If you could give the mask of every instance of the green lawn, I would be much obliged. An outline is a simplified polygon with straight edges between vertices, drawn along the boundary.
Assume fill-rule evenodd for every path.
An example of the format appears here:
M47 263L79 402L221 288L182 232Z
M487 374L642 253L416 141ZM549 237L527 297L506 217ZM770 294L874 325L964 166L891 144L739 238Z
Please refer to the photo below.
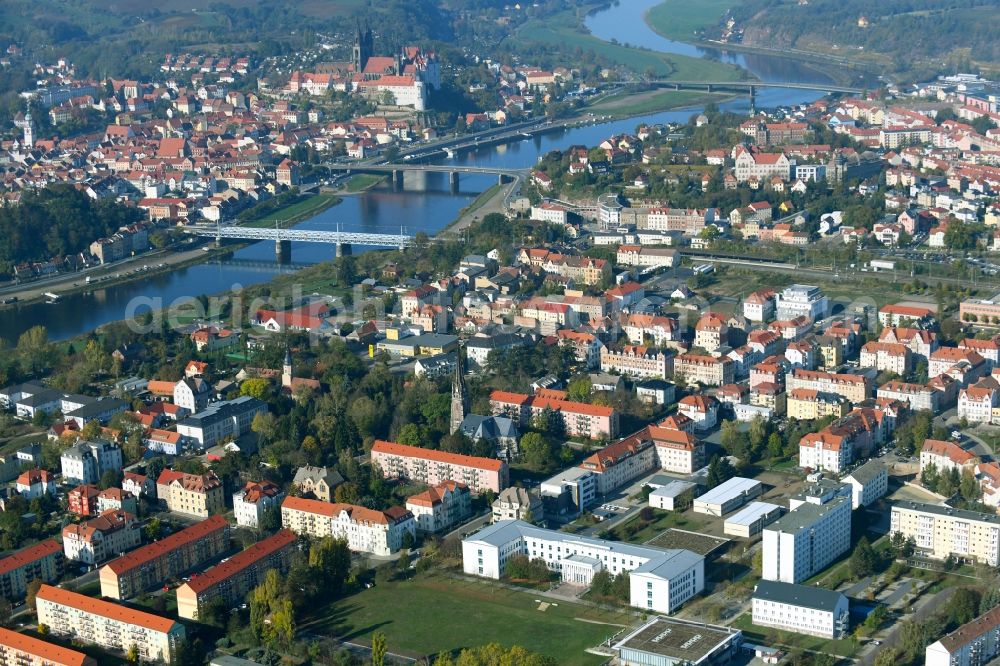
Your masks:
M497 642L507 645L522 645L527 649L555 657L561 664L598 665L607 659L584 652L632 622L633 617L621 612L601 611L585 606L561 602L541 612L534 594L495 587L485 582L460 581L438 575L422 575L410 581L385 583L332 603L317 619L303 623L301 629L312 633L327 634L346 640L369 642L372 632L381 631L386 635L389 650L415 655L429 655Z
M547 18L545 22L535 21L529 22L517 32L517 40L550 45L568 53L578 48L592 52L641 74L651 72L657 76L682 80L736 80L740 78L740 70L734 66L706 59L667 54L633 48L600 40L577 26L578 19L572 14L568 12Z
M367 174L358 174L353 176L346 184L345 189L349 192L359 192L370 188L385 180L385 175Z
M694 33L716 25L727 9L736 4L734 0L699 0L695 3L688 0L666 0L647 12L646 21L656 32L669 39L681 41L695 39Z
M777 637L776 641L778 645L802 649L806 651L824 652L850 658L859 648L851 638L831 640L773 629L766 627L760 627L753 624L751 615L747 613L740 616L730 625L742 630L747 641L772 645L776 644L768 638L773 635Z
M696 91L679 91L665 90L655 92L651 94L645 93L619 92L604 99L590 108L593 112L619 117L624 117L647 114L669 109L698 105L713 101L717 102L722 98L718 95L713 95Z
M289 226L305 220L340 202L339 196L326 194L318 194L314 195L304 195L295 202L287 206L266 213L259 218L241 224L250 227L273 226L276 222L282 226Z
M711 521L709 517L689 511L682 512L654 510L655 516L651 522L645 522L639 515L615 527L612 532L616 539L636 543L645 543L669 528L673 528L701 533ZM630 529L639 528L632 536L627 535Z

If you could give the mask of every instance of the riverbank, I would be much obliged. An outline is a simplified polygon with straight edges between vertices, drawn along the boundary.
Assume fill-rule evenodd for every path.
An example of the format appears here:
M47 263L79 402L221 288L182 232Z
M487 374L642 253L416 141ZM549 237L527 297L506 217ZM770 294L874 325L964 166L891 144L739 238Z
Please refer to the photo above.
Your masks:
M276 209L268 211L250 220L238 222L240 226L253 227L273 227L288 228L308 219L341 202L339 197L333 194L319 193L321 194L300 195L296 201Z
M502 185L494 185L479 195L474 202L461 211L458 218L435 234L435 238L440 238L450 235L458 234L474 222L491 213L506 214L506 207L505 202L509 191L518 186L518 181Z

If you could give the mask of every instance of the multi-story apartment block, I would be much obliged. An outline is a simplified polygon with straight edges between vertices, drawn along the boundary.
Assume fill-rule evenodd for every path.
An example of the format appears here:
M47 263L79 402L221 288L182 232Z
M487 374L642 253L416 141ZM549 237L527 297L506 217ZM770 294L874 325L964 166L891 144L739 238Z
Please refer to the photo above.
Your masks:
M838 592L815 587L761 579L757 584L752 597L752 620L754 625L777 628L786 631L830 639L842 638L849 629L849 603L847 597Z
M88 517L92 515L97 515L98 511L97 501L100 491L96 485L88 484L83 484L71 490L67 495L68 508L70 512L82 517Z
M775 308L775 293L772 289L766 288L752 293L744 299L742 305L743 315L751 321L758 322L765 322L769 320L774 316Z
M995 566L1000 562L1000 516L953 508L948 506L906 501L894 504L891 510L890 534L899 534L908 539L913 538L918 553L935 559L944 560L950 556Z
M551 571L558 572L564 581L577 585L590 585L596 573L603 570L613 575L628 572L630 584L630 604L635 607L662 613L674 613L682 604L702 591L704 587L704 557L687 550L657 548L603 540L539 528L520 521L499 521L462 540L464 573L499 580L510 558L518 556L543 560Z
M124 511L109 511L85 522L64 527L62 533L64 551L66 558L92 565L125 553L141 545L141 534L140 525L134 516Z
M850 402L840 394L823 392L810 389L795 389L787 392L786 409L788 417L800 420L814 420L830 416L837 418L845 416L850 411Z
M293 532L283 529L233 556L177 588L177 612L180 617L197 620L205 606L216 599L222 599L227 607L238 602L262 582L267 571L272 569L282 572L288 570L293 554L297 549L297 538Z
M879 460L873 459L855 469L842 479L843 483L850 485L852 490L852 508L856 509L868 506L884 496L888 490L888 474L884 464Z
M80 442L62 452L61 459L61 467L63 480L72 484L96 484L104 473L109 470L116 471L123 469L122 456L120 448L110 442L102 441L94 442Z
M658 467L663 470L680 474L692 474L705 465L705 453L704 446L698 438L691 433L664 427L651 425L640 431L639 436L648 437L654 443Z
M925 324L932 322L936 315L936 307L924 306L913 306L901 304L890 304L880 308L878 316L879 322L884 327L890 327Z
M53 474L46 470L37 468L22 472L17 478L15 484L15 491L29 501L41 497L47 494L55 498L57 491L57 485Z
M927 647L925 653L925 666L976 666L992 662L1000 652L1000 608L993 609L958 628Z
M694 346L703 349L707 352L712 353L724 345L728 345L728 325L726 319L720 315L712 312L708 312L701 316L695 326L695 333Z
M603 495L618 489L630 481L654 469L656 465L656 451L652 441L642 436L644 430L639 433L611 444L581 461L578 467L591 473L596 477L596 493Z
M36 579L46 583L54 583L60 579L64 570L64 556L62 546L55 540L49 539L14 552L0 559L0 596L12 602L24 598L29 583Z
M674 361L674 376L675 382L679 383L677 377L682 377L687 384L699 383L711 386L719 386L726 384L733 383L734 379L735 365L731 359L725 357L721 358L694 354L681 354Z
M205 410L194 414L178 422L177 431L181 436L203 448L211 447L228 438L237 438L249 432L254 418L258 413L267 413L267 404L250 396L242 396L233 400L216 402L208 406Z
M796 368L786 380L788 390L807 389L841 395L853 403L862 402L868 398L871 392L869 379L862 375L821 372Z
M284 494L277 485L272 482L266 480L259 482L249 482L239 491L233 495L234 513L237 525L256 528L260 526L261 518L268 512L280 513L280 507Z
M97 515L112 510L122 510L130 512L134 515L138 515L138 502L133 494L125 490L118 488L107 488L97 494Z
M81 652L53 644L28 635L16 632L9 629L0 628L0 664L7 666L98 666L97 660Z
M636 313L626 316L622 322L622 329L630 343L637 345L651 344L658 347L665 347L668 343L681 341L681 327L676 319L660 316Z
M985 359L991 369L1000 365L1000 336L995 336L986 340L981 340L974 338L965 338L959 342L958 348L970 350L976 352Z
M799 445L799 467L841 473L855 458L867 456L875 446L884 442L891 432L891 419L884 411L868 408L858 408L817 432L807 434L801 438Z
M162 471L157 480L157 497L171 511L204 518L214 513L219 513L225 509L224 489L221 481L212 471L202 475L182 473L167 469Z
M548 389L544 389L531 395L501 391L491 392L490 401L494 415L506 415L517 423L518 427L524 429L528 427L532 418L547 411L554 413L561 419L565 432L569 436L579 436L593 439L614 438L619 434L619 415L613 408L567 400L565 392Z
M769 182L773 176L777 176L783 180L787 180L790 176L791 170L791 163L783 153L774 153L756 152L746 149L741 149L735 159L734 174L738 182L747 182L752 179L762 182Z
M954 442L931 439L925 439L920 452L920 465L921 471L932 465L940 472L946 472L956 468L960 472L965 468L973 468L979 461L976 455L964 449Z
M539 496L522 487L516 487L512 486L502 491L492 503L492 522L498 522L504 520L514 520L530 522L543 518L543 506Z
M950 347L940 347L930 354L928 368L928 376L933 378L945 374L951 377L962 386L967 386L974 383L982 377L990 373L989 365L983 357L973 350Z
M411 446L376 439L371 451L371 463L378 466L386 478L401 478L433 486L451 480L465 484L474 492L479 493L487 490L498 493L509 485L509 469L503 461L487 458L457 454Z
M914 358L914 362L921 360L927 362L930 356L938 347L937 335L933 332L921 329L894 327L887 327L882 330L879 338L880 342L904 344L909 348Z
M914 411L929 410L935 413L939 411L940 392L928 385L903 382L898 380L891 380L877 389L877 398L882 399L896 400L908 404L910 409Z
M810 285L794 284L787 287L781 292L776 295L776 318L780 320L791 320L801 316L806 317L813 321L817 321L827 316L829 309L829 302L827 297L823 295L819 287Z
M960 419L965 419L971 423L991 423L993 419L993 411L1000 403L1000 388L994 378L990 377L981 380L975 385L960 389L958 403L958 415Z
M600 353L600 370L605 373L614 372L623 375L645 379L651 378L664 379L673 371L673 357L663 351L643 346L626 345L621 351L614 351L602 346Z
M298 534L305 534L317 538L329 537L346 539L351 551L387 556L401 548L406 534L415 537L416 523L411 512L401 507L391 507L383 512L349 504L331 503L289 496L284 499L282 505L282 526Z
M885 371L894 373L898 375L904 375L909 372L911 365L911 352L905 345L898 343L873 342L867 343L862 347L860 357L860 367L874 368L881 372Z
M186 639L185 627L177 621L44 584L36 596L36 607L39 625L45 625L51 634L58 636L68 636L76 640L123 652L128 651L134 644L140 658L145 661L173 663L179 644Z
M153 543L149 544L111 561L100 569L101 594L105 597L116 599L128 599L158 587L168 580L203 565L210 560L226 552L230 547L230 526L223 516L216 515Z
M798 583L809 578L823 569L849 549L851 529L851 498L838 495L831 497L824 495L819 503L808 500L798 505L787 514L763 530L763 579L791 583Z
M453 481L446 481L427 490L407 498L405 508L413 514L418 532L432 534L456 525L471 514L471 495L466 485Z

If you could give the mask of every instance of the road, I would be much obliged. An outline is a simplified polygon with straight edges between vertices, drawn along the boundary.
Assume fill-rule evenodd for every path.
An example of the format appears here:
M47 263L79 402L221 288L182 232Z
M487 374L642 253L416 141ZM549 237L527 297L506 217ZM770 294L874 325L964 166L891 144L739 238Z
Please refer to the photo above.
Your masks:
M890 631L881 641L881 646L875 646L871 641L862 647L858 656L858 663L864 666L871 666L880 651L898 647L901 639L901 626L903 622L912 620L923 621L932 615L945 604L957 588L953 587L948 587L933 595L917 602L918 606L914 613L894 622Z

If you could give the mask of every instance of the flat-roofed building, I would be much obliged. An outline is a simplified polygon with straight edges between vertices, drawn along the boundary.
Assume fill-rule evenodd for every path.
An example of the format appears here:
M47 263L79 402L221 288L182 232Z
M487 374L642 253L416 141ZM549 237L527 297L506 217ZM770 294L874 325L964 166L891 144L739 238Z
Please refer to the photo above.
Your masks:
M289 496L282 501L282 526L300 535L305 534L315 538L333 537L346 539L351 551L387 556L401 549L406 533L415 538L416 522L412 513L401 507L391 507L384 511L348 504L326 502Z
M108 563L100 569L101 595L115 599L128 599L158 587L170 579L203 565L212 559L226 552L230 547L230 527L224 516L214 515L205 520L131 552Z
M836 495L820 504L807 500L796 506L784 516L763 530L763 579L794 583L798 583L811 577L823 569L849 549L851 530L851 500L847 497Z
M174 620L48 585L43 585L36 596L36 607L39 624L46 626L53 636L71 636L74 640L95 644L108 649L126 651L135 645L140 658L146 661L157 661L172 663L177 653L178 646L186 637L185 627Z
M283 572L287 570L297 546L296 534L283 528L275 534L253 545L200 575L192 577L189 581L177 588L177 610L180 617L197 620L205 606L220 597L227 607L242 600L248 593L262 582L267 571L273 569Z
M953 508L946 506L907 501L895 504L891 510L890 535L899 534L908 539L914 539L917 552L927 557L943 560L951 556L965 560L982 562L995 567L1000 561L1000 516Z
M688 550L660 548L608 541L536 527L520 521L501 521L487 526L463 540L463 570L467 574L496 579L500 578L509 560L517 556L543 560L549 569L560 573L564 582L589 587L596 573L606 571L613 576L628 571L630 584L630 604L638 608L670 614L704 588L704 557Z
M781 517L784 512L783 507L772 503L754 501L736 513L726 518L724 525L724 533L730 535L748 539L762 532L765 527Z
M752 597L752 620L754 625L775 628L786 631L830 639L842 638L849 629L849 602L846 596L838 592L817 587L761 579L757 584Z
M0 628L0 663L4 666L98 666L97 661L83 653L4 628Z
M45 583L56 583L63 575L65 558L62 546L52 538L14 552L0 559L0 596L10 601L16 601L25 598L28 584L37 578Z
M749 501L761 495L763 491L762 484L754 479L739 477L734 477L708 491L695 499L693 506L694 512L720 517L739 508Z
M925 653L925 666L977 666L981 664L992 663L1000 652L1000 607L997 607L958 628L927 647Z
M870 505L885 495L888 490L888 475L885 465L879 460L871 460L852 471L841 480L852 487L852 508L856 509Z
M464 455L406 445L376 439L371 451L372 465L378 465L386 478L401 478L433 486L451 480L465 484L476 493L487 490L498 493L509 485L509 472L506 463L496 459Z
M678 480L674 480L651 491L648 498L648 506L658 509L671 511L685 509L692 501L696 492L697 484L690 482Z
M738 657L743 639L742 631L730 627L710 625L663 617L653 617L637 629L628 633L612 647L621 666L674 666L691 665L703 666L728 663Z

